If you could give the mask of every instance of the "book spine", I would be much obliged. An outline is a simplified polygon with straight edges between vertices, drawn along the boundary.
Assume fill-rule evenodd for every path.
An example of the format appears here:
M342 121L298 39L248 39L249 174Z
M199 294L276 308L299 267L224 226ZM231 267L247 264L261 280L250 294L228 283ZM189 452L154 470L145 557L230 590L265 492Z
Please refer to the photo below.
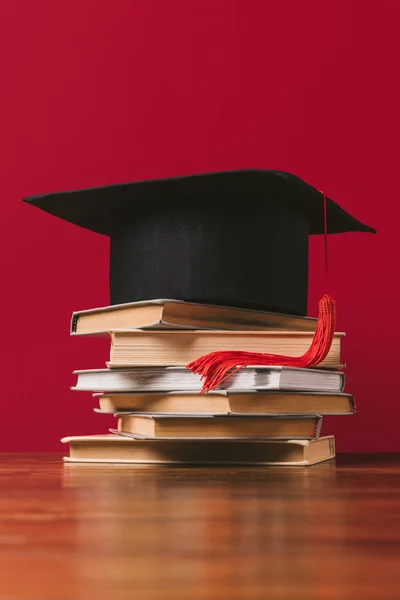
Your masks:
M345 387L346 380L345 377L345 373L343 372L341 372L341 390L339 391L343 392Z
M72 315L71 321L70 324L70 334L76 333L77 329L78 314L74 312Z
M322 426L323 420L322 416L318 416L317 415L316 420L317 418L314 431L313 436L316 439L320 437Z

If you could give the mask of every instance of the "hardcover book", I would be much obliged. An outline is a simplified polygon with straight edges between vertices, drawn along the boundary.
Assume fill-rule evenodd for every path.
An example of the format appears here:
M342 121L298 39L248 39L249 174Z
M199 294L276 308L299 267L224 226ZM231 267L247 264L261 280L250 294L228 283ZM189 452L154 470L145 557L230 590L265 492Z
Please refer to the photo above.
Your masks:
M335 443L333 435L312 440L266 441L240 440L205 440L193 442L170 440L137 440L122 436L107 434L101 435L65 437L61 441L69 446L69 455L63 459L67 462L96 463L170 464L187 465L204 465L289 466L309 466L335 457Z

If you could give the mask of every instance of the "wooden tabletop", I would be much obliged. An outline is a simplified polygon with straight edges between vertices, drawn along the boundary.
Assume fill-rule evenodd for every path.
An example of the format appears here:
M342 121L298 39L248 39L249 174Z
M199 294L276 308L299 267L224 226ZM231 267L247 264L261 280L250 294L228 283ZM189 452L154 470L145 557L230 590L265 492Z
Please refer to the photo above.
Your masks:
M37 600L202 599L240 600L271 599L311 600L400 598L400 455L339 456L336 460L308 468L173 468L122 466L63 465L60 455L4 455L0 456L0 600Z

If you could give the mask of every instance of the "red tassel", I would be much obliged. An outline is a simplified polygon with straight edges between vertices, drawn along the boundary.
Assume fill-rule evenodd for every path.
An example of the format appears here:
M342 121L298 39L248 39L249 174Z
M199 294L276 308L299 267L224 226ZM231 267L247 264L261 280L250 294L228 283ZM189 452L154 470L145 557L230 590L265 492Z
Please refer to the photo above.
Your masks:
M325 294L319 302L319 312L317 324L313 340L309 348L301 357L291 357L280 355L235 351L219 351L210 353L190 363L187 368L196 374L200 374L203 381L202 393L211 391L219 386L241 368L252 365L258 366L263 365L272 366L276 365L303 368L311 368L316 366L324 360L328 354L331 347L336 325L336 303L330 295Z

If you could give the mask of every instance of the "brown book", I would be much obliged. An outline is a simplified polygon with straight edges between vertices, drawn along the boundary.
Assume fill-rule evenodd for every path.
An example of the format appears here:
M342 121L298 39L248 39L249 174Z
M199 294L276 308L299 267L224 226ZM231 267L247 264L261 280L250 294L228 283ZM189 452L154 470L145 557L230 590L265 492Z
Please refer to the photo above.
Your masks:
M88 436L65 437L61 441L69 444L70 456L63 459L67 462L101 463L167 464L194 465L234 465L309 466L335 457L335 442L333 436L323 437L314 440L266 441L242 440L217 440L187 441L135 440L128 437L113 435L94 435Z
M161 329L165 328L182 329L194 329L261 330L279 330L314 331L316 326L316 319L314 318L219 306L199 304L175 300L165 300L161 299L109 306L73 312L71 323L71 335L104 334L113 329L128 329L132 328L145 329Z
M123 411L144 414L192 414L266 414L333 415L354 414L355 406L353 396L346 394L331 394L292 392L271 392L267 393L257 392L232 393L228 392L212 392L205 394L199 394L187 392L177 393L143 393L131 394L127 393L99 394L94 395L99 401L99 408L101 412L114 413Z
M159 416L128 414L119 415L117 429L119 433L131 434L136 437L153 438L191 438L195 439L204 438L247 438L268 439L272 438L285 439L309 439L319 437L322 421L322 417L314 415L308 416L208 416L199 415L193 416Z
M110 361L106 364L110 368L145 366L184 366L205 354L215 351L237 350L253 352L280 354L287 356L299 356L306 352L311 344L313 337L313 332L293 332L285 331L263 332L223 331L170 331L116 330L111 332L111 342ZM318 367L336 369L341 367L340 359L341 341L343 333L336 333L327 357Z

